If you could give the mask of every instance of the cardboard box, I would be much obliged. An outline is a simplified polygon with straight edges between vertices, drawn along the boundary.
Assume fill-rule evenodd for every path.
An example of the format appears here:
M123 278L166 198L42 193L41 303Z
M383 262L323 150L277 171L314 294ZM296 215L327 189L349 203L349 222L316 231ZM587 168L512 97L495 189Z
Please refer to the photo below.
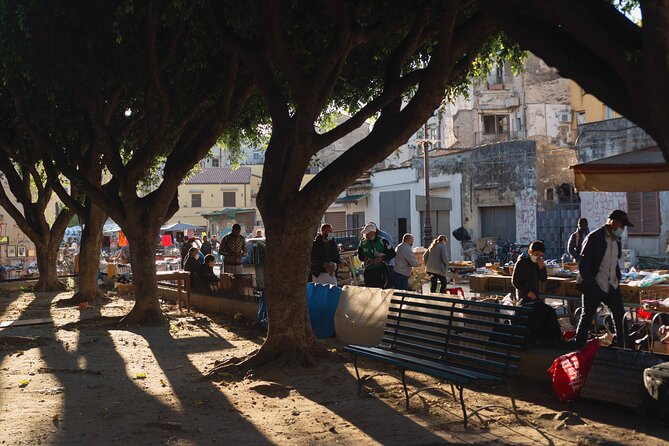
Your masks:
M626 285L620 285L620 289L622 297L623 303L635 304L639 304L640 300L640 289L637 287Z
M570 297L581 297L581 292L576 288L576 284L575 280L570 280L572 281L566 281L564 285L565 287L565 296Z
M566 281L561 279L554 278L550 278L542 285L542 292L549 295L564 296L566 295Z
M511 278L507 276L499 276L495 275L488 278L488 291L505 294L513 290L513 286L511 284Z
M469 275L469 281L470 291L475 292L479 292L488 291L488 276L482 275Z

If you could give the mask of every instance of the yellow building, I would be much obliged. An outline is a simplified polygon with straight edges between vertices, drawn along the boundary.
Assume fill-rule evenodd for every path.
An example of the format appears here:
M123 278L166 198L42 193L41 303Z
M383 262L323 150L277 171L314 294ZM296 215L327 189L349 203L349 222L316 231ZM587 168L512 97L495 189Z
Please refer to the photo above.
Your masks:
M569 90L571 106L573 114L572 125L573 134L576 135L577 125L621 117L621 115L602 102L594 96L585 92L582 87L572 80L569 80Z

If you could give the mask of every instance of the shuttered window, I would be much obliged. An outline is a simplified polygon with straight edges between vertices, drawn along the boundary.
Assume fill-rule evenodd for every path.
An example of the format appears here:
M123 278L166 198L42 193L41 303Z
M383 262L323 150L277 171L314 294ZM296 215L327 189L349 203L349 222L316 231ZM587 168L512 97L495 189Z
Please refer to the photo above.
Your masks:
M223 206L226 207L235 207L236 205L236 192L223 192Z
M627 192L628 212L628 216L634 227L628 228L628 234L638 236L659 236L660 230L659 192Z
M324 219L325 223L330 223L335 231L344 230L346 229L346 212L329 212L324 214Z

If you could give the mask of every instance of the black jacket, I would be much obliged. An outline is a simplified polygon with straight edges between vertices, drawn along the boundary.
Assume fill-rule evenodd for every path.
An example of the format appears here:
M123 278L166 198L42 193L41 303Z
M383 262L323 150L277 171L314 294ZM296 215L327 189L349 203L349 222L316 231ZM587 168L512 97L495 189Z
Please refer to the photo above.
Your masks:
M607 232L606 226L603 226L589 234L584 241L579 264L579 272L582 280L578 288L582 293L602 292L606 292L609 290L600 290L596 283L596 277L607 248L607 244L606 240ZM621 241L617 238L618 252L618 259L621 259L622 249ZM619 265L616 265L616 275L619 281L622 276Z
M198 270L197 277L198 282L202 285L206 285L219 282L218 276L214 273L213 268L205 263L200 265Z
M540 269L538 265L532 261L528 253L526 252L519 256L514 268L512 279L512 283L516 290L517 299L520 300L526 298L529 292L533 292L538 298L540 293L540 282L545 282L547 279L547 272L546 268Z
M323 263L328 262L340 263L341 259L336 241L334 240L327 242L323 242L320 234L313 240L311 255L311 272L314 276L318 276L325 271L323 267Z
M205 256L212 253L212 244L208 241L202 243L200 250Z
M585 231L578 230L570 235L568 242L568 252L575 261L580 261L581 255L582 245L589 232Z
M201 265L199 261L195 258L189 255L186 259L184 263L184 270L190 272L193 279L195 279L198 271Z

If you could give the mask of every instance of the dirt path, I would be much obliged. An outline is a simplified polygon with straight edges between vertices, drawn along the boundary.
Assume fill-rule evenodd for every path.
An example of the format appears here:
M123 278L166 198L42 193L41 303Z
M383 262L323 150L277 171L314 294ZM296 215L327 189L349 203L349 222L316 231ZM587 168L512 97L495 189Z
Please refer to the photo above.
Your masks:
M214 383L200 378L215 360L249 352L261 345L264 333L255 324L199 314L180 315L170 306L163 307L170 320L170 327L120 329L115 322L132 306L130 301L118 300L100 309L59 309L51 303L72 293L40 294L14 292L0 294L0 321L52 317L52 324L0 329L0 445L104 445L315 444L501 444L556 445L597 444L667 444L669 427L617 409L582 403L572 405L560 404L545 385L524 382L517 388L522 424L502 411L484 412L482 420L473 419L471 428L463 429L459 405L445 393L427 392L412 400L412 409L407 415L400 383L387 376L376 377L370 386L371 396L359 399L351 365L332 343L333 357L308 370L278 370L270 376ZM490 388L464 392L469 408L491 404L511 407L503 389ZM413 385L437 384L419 374L408 374ZM363 368L371 374L376 364L363 362Z

